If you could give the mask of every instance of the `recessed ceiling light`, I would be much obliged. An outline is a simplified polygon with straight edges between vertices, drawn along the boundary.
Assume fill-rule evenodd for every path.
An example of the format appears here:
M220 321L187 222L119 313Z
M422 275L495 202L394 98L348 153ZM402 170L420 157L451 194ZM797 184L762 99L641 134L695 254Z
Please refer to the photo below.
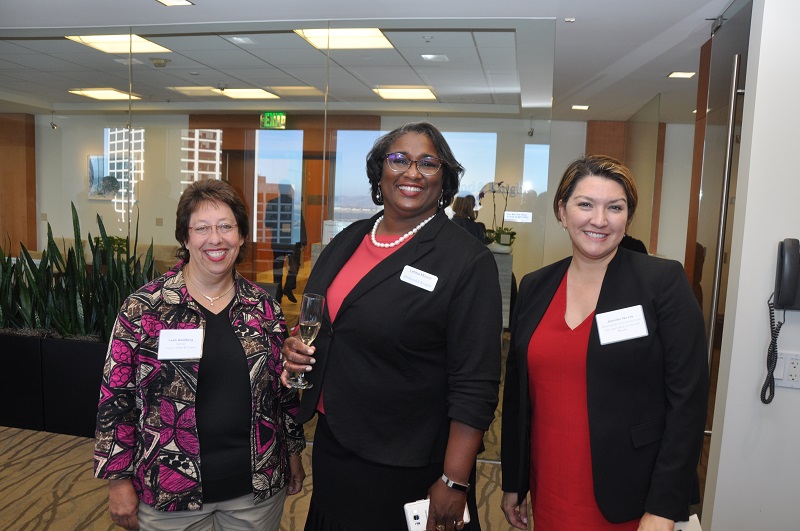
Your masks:
M449 58L444 54L422 54L421 56L425 61L440 62L449 62Z
M311 86L270 86L270 90L283 97L318 96L324 96L324 93L315 87Z
M128 100L130 95L126 92L111 88L81 88L69 90L70 93L100 100ZM141 99L138 95L132 94L129 99L137 100Z
M207 86L176 86L172 87L165 87L167 88L181 93L188 96L214 96L215 87Z
M696 73L694 72L686 72L674 71L668 75L669 78L673 78L688 79L693 77Z
M430 89L426 87L379 87L372 90L382 98L388 100L435 100L436 96L432 93Z
M295 33L303 38L313 46L320 50L331 49L389 49L393 47L380 30L376 28L353 28L351 29L295 29Z
M213 88L211 92L234 99L279 99L279 96L266 91L262 89L245 89Z
M127 58L116 58L118 59L114 59L114 61L124 65L126 66L131 65L140 65L145 64L142 62L135 58L130 58L130 60Z
M564 19L564 22L568 23L572 23L576 22L576 18L572 17L568 17Z
M102 35L80 36L66 36L67 39L80 43L110 54L147 53L159 53L170 52L172 51L155 43L145 39L137 35L131 35L123 34L121 35Z
M249 37L235 36L229 36L224 38L228 39L227 40L235 44L256 44L256 42L250 38Z
M590 106L586 105L572 105L572 110L588 110Z
M186 6L195 5L191 1L187 0L156 0L157 2L169 7L182 6Z

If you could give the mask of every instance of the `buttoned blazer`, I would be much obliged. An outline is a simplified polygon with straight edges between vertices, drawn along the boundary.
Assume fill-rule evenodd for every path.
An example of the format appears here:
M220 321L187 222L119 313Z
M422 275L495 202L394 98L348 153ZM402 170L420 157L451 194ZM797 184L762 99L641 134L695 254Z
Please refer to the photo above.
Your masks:
M489 429L498 400L502 324L500 288L496 263L488 248L450 221L442 211L405 244L373 268L344 298L333 325L327 312L316 342L316 364L307 376L315 386L303 393L299 418L303 423L312 417L323 392L326 419L337 441L350 451L373 462L404 466L422 466L443 460L449 431L450 418L481 430ZM312 271L305 291L326 294L329 286L372 228L377 216L349 225L325 247ZM432 291L401 278L406 267L436 278Z
M696 470L702 447L708 388L708 369L704 319L680 263L619 248L607 267L596 309L596 314L642 305L648 332L646 337L600 345L596 319L592 326L587 353L587 393L594 494L601 511L610 522L622 522L640 518L645 511L674 520L687 520L690 502L698 493ZM528 384L527 354L529 342L566 272L572 259L568 258L525 276L522 280L511 325L511 348L508 356L504 386L501 455L504 492L517 492L522 500L530 488L530 435L531 411Z

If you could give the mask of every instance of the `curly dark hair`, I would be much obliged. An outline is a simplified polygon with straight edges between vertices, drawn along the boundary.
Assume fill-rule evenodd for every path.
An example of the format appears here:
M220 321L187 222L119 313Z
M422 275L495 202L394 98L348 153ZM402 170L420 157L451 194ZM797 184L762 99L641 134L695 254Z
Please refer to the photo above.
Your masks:
M378 198L379 184L382 176L384 161L390 147L396 140L409 133L425 135L430 139L442 164L443 208L449 205L458 192L460 179L464 172L463 166L457 161L442 134L436 127L427 122L413 122L404 125L378 138L366 158L366 165L367 175L370 183L372 200L377 205L383 204Z
M184 243L189 239L189 228L191 215L205 202L217 203L228 206L232 210L237 226L239 234L244 240L244 244L240 249L236 261L238 265L244 258L247 247L247 239L250 227L247 207L234 189L228 182L214 179L203 179L193 183L186 188L180 198L176 213L176 221L175 236L180 246L176 253L177 258L188 263L190 259L189 252Z

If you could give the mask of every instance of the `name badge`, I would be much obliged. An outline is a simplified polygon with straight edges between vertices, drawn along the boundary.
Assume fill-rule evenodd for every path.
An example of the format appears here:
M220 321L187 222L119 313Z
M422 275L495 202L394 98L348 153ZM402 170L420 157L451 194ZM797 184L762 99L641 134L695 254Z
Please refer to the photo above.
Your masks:
M204 331L201 327L196 329L167 329L161 330L159 335L158 356L158 360L173 360L200 359L202 356L202 351Z
M596 320L598 327L598 332L601 345L609 344L633 339L647 336L648 332L643 312L642 305L637 305L596 315Z
M437 276L431 274L407 265L404 268L400 278L401 280L410 284L426 290L432 292L434 289L438 280Z

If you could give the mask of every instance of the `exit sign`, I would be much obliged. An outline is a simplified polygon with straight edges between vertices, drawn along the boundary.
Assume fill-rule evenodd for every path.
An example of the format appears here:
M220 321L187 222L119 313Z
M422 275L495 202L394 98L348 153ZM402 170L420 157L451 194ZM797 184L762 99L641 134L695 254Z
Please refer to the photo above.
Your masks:
M266 129L285 129L286 125L286 114L282 112L263 112L261 116L261 128Z

